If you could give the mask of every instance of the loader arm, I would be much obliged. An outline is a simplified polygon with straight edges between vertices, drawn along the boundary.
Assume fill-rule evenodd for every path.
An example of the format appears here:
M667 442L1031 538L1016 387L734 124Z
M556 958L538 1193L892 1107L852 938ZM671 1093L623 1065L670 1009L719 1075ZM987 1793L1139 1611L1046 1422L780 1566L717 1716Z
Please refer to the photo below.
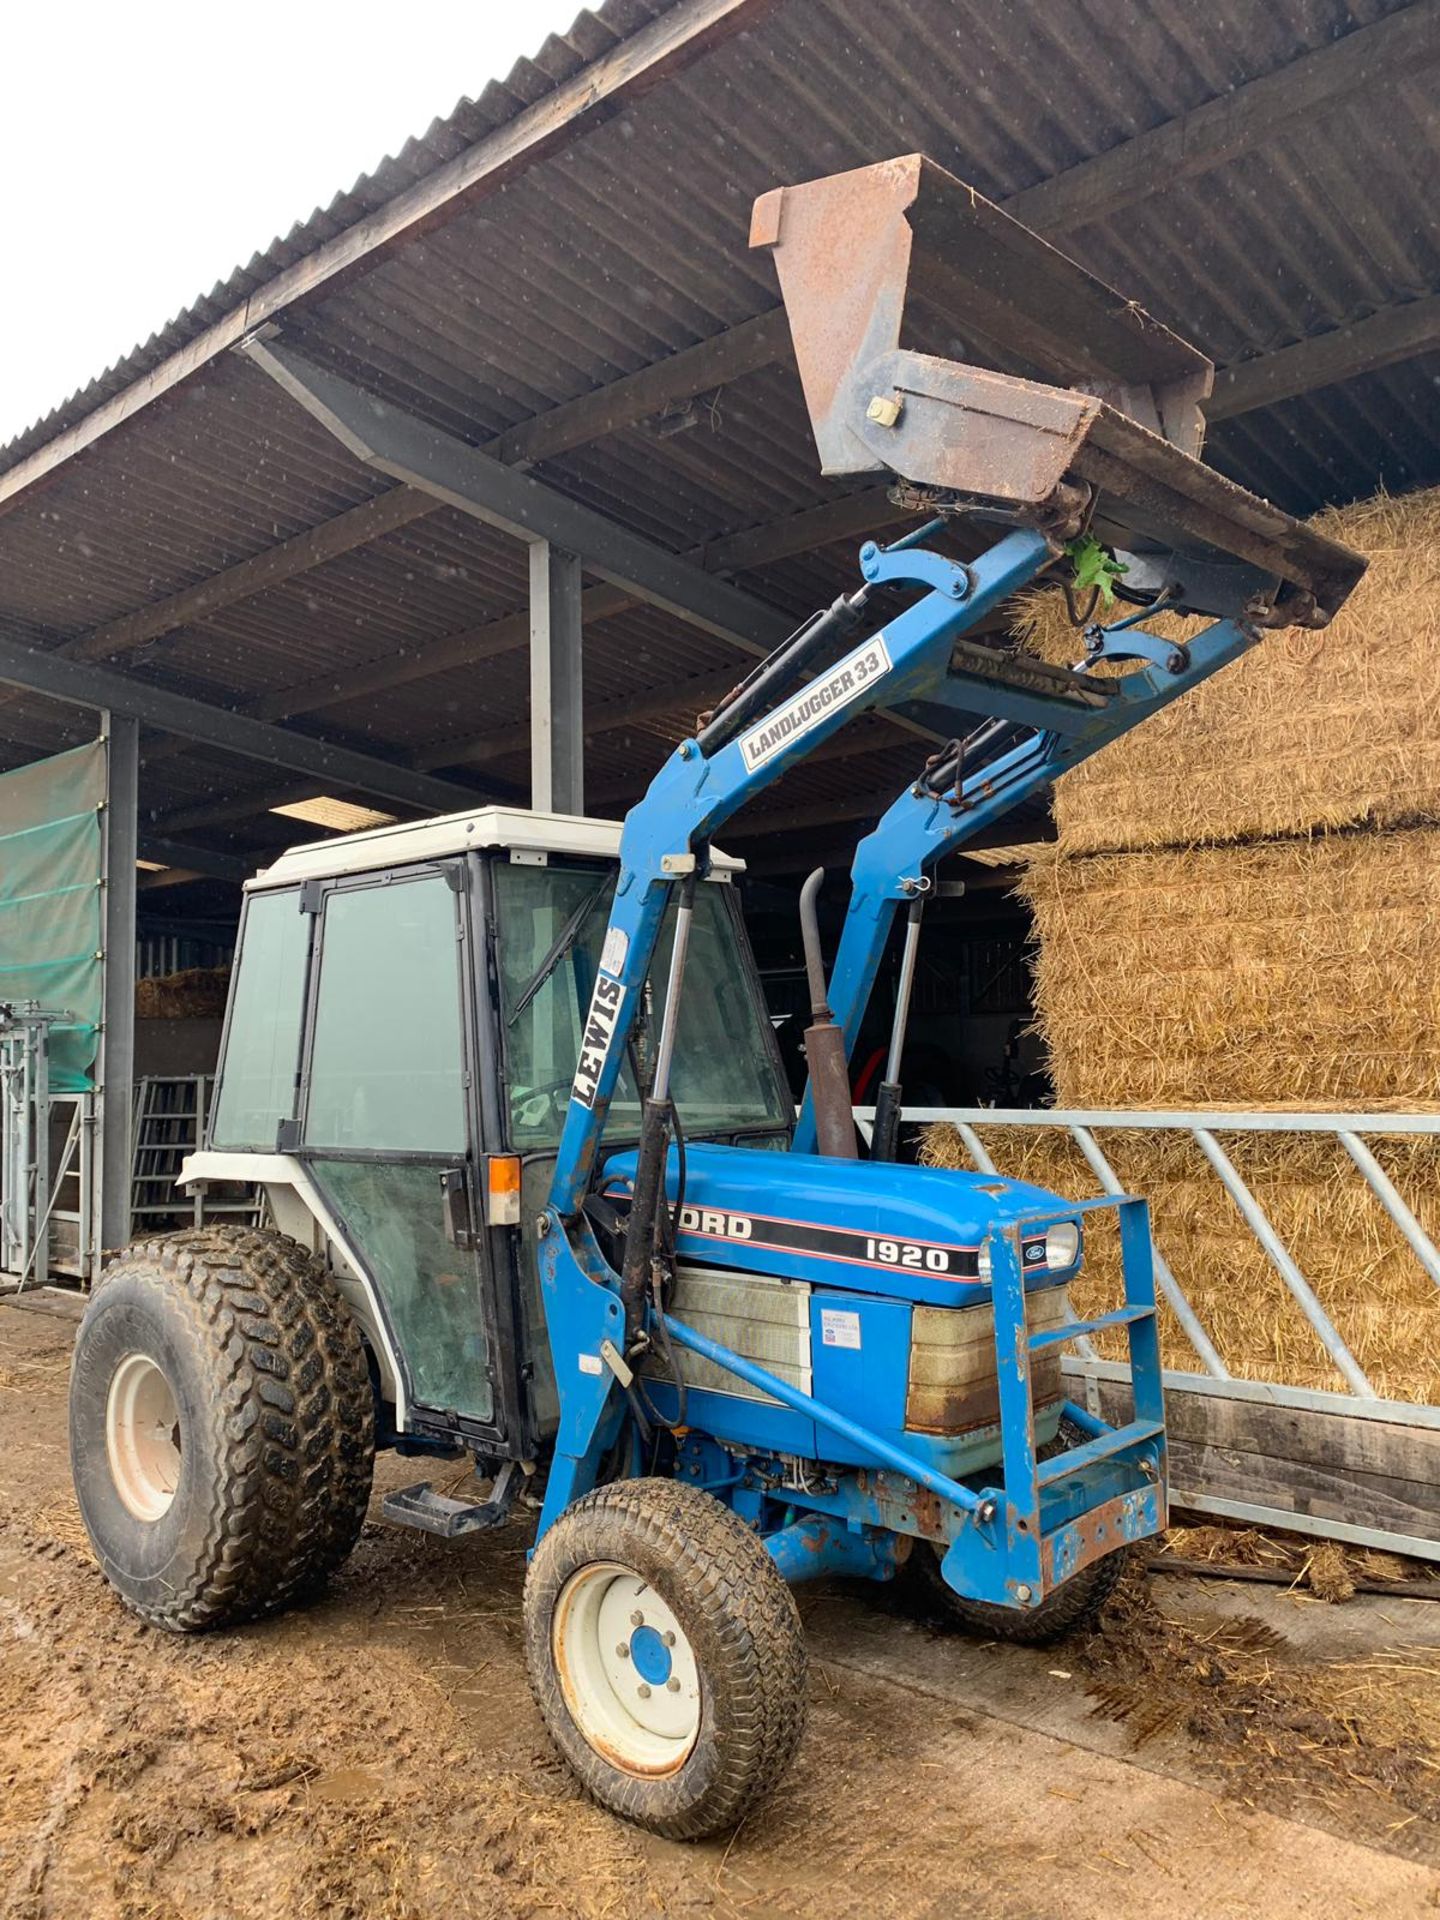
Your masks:
M623 824L619 873L548 1201L559 1222L573 1222L580 1213L672 888L703 865L708 839L742 806L860 714L902 700L934 696L946 685L955 640L1031 579L1055 552L1049 540L1037 531L1011 532L978 560L966 566L924 549L863 547L860 558L866 588L914 582L930 588L921 598L784 699L738 730L717 723L678 745ZM978 676L969 698L985 699L990 682ZM768 663L752 679L763 692ZM783 672L785 648L772 661Z

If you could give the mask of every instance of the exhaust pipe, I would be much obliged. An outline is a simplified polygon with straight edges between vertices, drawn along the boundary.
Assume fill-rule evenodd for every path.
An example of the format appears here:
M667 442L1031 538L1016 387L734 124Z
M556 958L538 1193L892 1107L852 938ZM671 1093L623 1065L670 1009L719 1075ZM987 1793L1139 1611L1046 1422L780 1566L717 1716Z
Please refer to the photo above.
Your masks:
M803 885L800 902L802 940L811 1002L811 1022L804 1034L818 1151L822 1156L853 1159L859 1157L844 1037L829 1008L816 905L825 876L824 868L815 870Z

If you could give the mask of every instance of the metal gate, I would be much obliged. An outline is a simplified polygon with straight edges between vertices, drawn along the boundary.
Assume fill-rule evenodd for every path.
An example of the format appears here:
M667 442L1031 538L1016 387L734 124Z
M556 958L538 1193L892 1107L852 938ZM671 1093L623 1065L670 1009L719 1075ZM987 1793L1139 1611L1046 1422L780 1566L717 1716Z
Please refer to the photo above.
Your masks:
M1287 1379L1237 1378L1222 1356L1224 1342L1188 1297L1175 1271L1196 1225L1168 1218L1163 1192L1151 1209L1157 1288L1198 1361L1198 1371L1166 1368L1173 1502L1199 1512L1440 1560L1440 1405L1382 1396L1237 1164L1245 1135L1317 1136L1331 1142L1363 1205L1379 1209L1413 1259L1428 1321L1432 1293L1440 1354L1440 1249L1377 1157L1373 1143L1382 1140L1440 1141L1440 1114L1312 1113L949 1108L908 1108L906 1127L939 1120L953 1124L978 1172L1015 1173L1004 1152L1006 1133L1045 1128L1066 1137L1083 1157L1098 1190L1115 1195L1126 1190L1103 1143L1115 1132L1192 1142L1213 1186L1213 1204L1241 1223L1262 1253L1273 1291L1265 1303L1302 1317L1334 1371L1334 1390ZM1102 1414L1124 1409L1129 1368L1098 1356L1090 1342L1077 1339L1064 1362L1075 1396ZM873 1110L856 1109L863 1126Z

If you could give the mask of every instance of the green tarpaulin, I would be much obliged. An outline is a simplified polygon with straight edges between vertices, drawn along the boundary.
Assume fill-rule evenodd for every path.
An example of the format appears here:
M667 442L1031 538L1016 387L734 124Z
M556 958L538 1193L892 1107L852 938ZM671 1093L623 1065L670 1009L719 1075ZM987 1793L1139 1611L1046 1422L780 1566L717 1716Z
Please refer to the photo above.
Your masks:
M0 776L0 1001L34 1000L63 1016L51 1029L50 1080L53 1091L70 1092L92 1089L102 1003L101 947L103 943L102 814L106 785L105 746L99 741Z

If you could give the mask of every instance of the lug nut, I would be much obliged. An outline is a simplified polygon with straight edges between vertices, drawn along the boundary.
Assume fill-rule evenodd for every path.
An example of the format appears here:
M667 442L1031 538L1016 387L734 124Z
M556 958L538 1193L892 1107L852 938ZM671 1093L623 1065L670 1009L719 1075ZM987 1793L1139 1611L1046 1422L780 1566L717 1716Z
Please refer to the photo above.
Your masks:
M617 1645L616 1650L617 1656L622 1659L628 1659L630 1656L630 1648L628 1643L622 1642Z
M641 1683L638 1688L638 1696L642 1699L648 1699L651 1694L651 1689L648 1684Z
M641 1611L637 1610L632 1612L630 1619L632 1627L638 1628L644 1625L644 1616Z
M673 1693L680 1691L681 1683L677 1677L672 1676L666 1683L667 1690Z
M667 1631L662 1634L663 1644L668 1647L676 1645L676 1634L672 1631Z

